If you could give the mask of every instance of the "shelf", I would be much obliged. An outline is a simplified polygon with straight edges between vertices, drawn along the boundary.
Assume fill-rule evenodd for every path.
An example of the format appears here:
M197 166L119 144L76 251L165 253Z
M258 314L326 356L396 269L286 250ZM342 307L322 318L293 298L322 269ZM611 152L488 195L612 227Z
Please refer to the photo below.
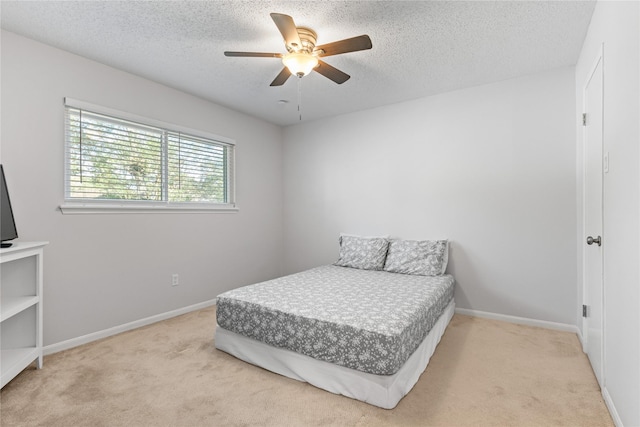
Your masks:
M48 244L48 242L15 242L12 246L8 248L4 248L0 249L0 254L2 257L2 263L7 262L27 256L34 255L39 255L41 248Z
M43 362L43 351L42 322L43 310L42 305L43 283L43 248L48 242L15 242L11 247L0 249L0 388L5 386L13 378L35 361L37 369L41 369Z
M4 321L26 309L39 302L39 296L27 296L25 297L2 297L0 301L0 322Z
M41 350L35 347L29 347L27 348L8 349L0 351L2 363L1 379L1 383L0 387L2 387L31 363L39 358L41 354Z

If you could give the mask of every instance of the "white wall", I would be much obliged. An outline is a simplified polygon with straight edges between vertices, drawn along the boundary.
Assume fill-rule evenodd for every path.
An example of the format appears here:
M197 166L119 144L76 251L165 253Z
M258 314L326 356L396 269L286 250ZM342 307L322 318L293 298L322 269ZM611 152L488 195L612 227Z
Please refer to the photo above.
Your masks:
M212 299L222 291L277 276L281 273L282 247L282 132L280 128L138 77L3 31L1 42L1 158L9 184L20 240L48 240L51 244L45 248L44 341L48 345ZM64 97L69 97L163 121L228 137L236 140L237 199L240 210L237 214L134 214L112 215L62 215L58 208L63 201ZM171 288L171 273L180 274L180 286Z
M640 274L639 270L640 250L640 173L640 58L640 3L602 1L597 3L576 69L576 116L582 112L584 84L603 43L604 59L604 151L609 153L609 173L604 174L604 227L603 231L604 271L605 336L604 379L605 395L610 396L613 412L624 426L640 426ZM577 138L578 190L582 190L582 130L580 126ZM582 305L582 249L585 241L580 234L578 241L579 268L578 301ZM578 230L582 230L582 199L578 198Z
M574 68L564 68L550 72L458 91L286 128L284 132L285 271L292 272L335 261L338 254L337 238L340 232L374 235L389 234L396 237L416 239L449 238L452 244L448 271L456 277L456 305L463 308L561 323L576 325L576 280Z

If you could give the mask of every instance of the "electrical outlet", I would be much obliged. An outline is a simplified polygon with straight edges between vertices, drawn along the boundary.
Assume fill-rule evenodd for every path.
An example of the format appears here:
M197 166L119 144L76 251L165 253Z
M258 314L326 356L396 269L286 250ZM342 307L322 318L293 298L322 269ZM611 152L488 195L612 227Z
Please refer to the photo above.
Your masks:
M177 274L173 274L172 277L172 286L178 286L179 284L179 275Z

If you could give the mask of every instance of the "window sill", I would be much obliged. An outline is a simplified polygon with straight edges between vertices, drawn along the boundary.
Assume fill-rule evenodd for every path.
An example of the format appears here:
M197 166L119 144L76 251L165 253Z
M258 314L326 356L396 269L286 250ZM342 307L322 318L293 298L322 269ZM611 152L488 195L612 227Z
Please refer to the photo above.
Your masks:
M68 202L61 205L60 209L63 214L138 214L189 213L234 213L240 211L236 205L216 204L156 204L124 203L120 204L116 203L88 203Z

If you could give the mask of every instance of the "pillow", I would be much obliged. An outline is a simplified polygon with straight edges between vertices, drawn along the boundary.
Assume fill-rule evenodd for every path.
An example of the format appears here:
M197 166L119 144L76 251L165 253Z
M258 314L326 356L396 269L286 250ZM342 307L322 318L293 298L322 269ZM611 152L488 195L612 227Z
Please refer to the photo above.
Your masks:
M338 261L333 265L369 270L383 270L388 249L389 239L382 237L362 237L342 234L339 239L340 245L340 255Z
M384 270L390 272L408 274L431 276L440 275L444 274L448 261L448 240L429 240L423 241L401 240L392 240L389 245L388 254L385 263Z

